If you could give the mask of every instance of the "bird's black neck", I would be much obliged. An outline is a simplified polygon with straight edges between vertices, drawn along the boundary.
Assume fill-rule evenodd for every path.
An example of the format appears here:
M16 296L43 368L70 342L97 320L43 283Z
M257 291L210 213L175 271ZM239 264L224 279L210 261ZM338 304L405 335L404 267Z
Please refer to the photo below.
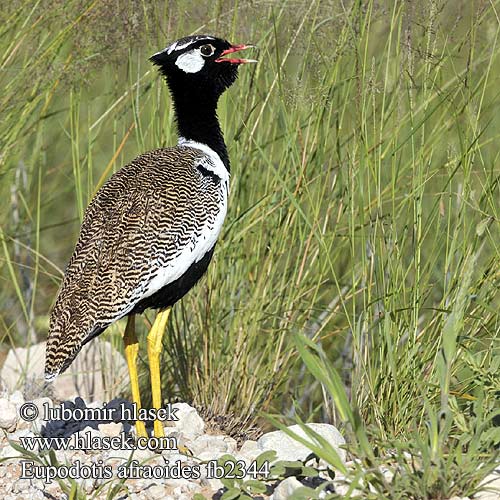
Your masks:
M206 96L200 95L199 89L174 88L170 87L174 103L179 136L185 139L195 141L207 145L218 154L228 171L230 170L230 165L227 150L216 112L218 97Z

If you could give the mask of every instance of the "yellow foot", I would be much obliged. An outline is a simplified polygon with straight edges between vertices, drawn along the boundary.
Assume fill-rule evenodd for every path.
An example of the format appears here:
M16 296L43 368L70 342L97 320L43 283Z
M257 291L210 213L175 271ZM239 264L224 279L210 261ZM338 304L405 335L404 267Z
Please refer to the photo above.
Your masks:
M144 422L140 420L137 420L135 425L137 437L146 437L147 439L148 435Z
M154 424L154 436L157 437L164 437L165 435L163 424L160 420L155 420L153 426Z
M127 324L124 335L125 353L131 384L132 398L138 412L141 407L141 402L138 379L137 364L139 345L135 330L135 315L130 315L127 320ZM136 423L136 428L137 436L146 437L148 436L144 422L138 420Z
M187 447L183 445L179 445L178 448L179 453L188 456L193 456L193 454Z
M147 346L151 377L152 397L152 406L157 410L161 409L162 404L160 370L160 357L162 345L162 338L166 328L170 312L170 308L159 312L151 329L147 337ZM158 420L154 420L154 437L164 437L165 435L162 422Z

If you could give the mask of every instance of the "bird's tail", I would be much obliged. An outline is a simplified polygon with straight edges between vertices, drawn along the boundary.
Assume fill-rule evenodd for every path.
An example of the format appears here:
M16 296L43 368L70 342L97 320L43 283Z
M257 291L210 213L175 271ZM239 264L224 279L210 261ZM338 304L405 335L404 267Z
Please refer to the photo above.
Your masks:
M76 329L76 323L67 311L60 311L57 305L51 313L49 332L46 345L45 372L45 380L48 382L53 381L57 376L68 368L80 350L83 344L82 339L81 329Z

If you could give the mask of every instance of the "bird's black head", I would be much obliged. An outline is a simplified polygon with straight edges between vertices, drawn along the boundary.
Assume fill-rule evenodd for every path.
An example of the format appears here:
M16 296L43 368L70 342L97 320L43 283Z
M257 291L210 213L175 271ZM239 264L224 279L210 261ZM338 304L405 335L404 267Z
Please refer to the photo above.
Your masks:
M224 57L225 55L239 51L252 46L248 45L232 45L226 40L207 35L196 35L182 38L169 45L163 50L151 56L150 60L159 67L161 72L166 76L168 84L173 93L179 92L183 89L190 92L199 91L207 97L211 96L216 99L236 80L239 64L254 62L254 60Z

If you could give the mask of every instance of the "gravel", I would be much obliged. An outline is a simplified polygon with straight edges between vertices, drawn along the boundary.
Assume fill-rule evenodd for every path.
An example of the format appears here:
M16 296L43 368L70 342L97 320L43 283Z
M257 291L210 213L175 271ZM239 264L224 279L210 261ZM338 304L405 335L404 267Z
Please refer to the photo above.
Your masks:
M113 486L118 486L120 478L125 478L117 498L143 500L162 498L179 500L192 498L198 492L211 499L218 499L223 491L223 485L218 474L207 474L206 461L217 467L216 460L227 453L248 467L264 451L275 450L279 460L304 460L311 454L310 450L283 431L275 431L264 434L256 441L249 439L239 443L230 436L206 432L207 427L196 409L185 403L175 403L171 408L178 419L165 422L165 435L177 439L177 443L186 446L192 455L185 455L167 447L139 449L133 422L116 417L99 420L87 419L45 420L44 409L49 408L65 408L69 410L95 408L131 408L131 403L122 399L114 399L106 405L100 400L88 403L78 397L59 406L48 397L25 401L21 392L17 391L9 395L4 393L0 400L0 427L4 432L0 433L0 496L2 500L58 498L67 499L56 479L48 480L49 473L74 473L76 482L84 492L96 499L105 499ZM292 476L269 485L267 493L254 498L276 500L286 500L296 490L308 482ZM306 426L333 447L347 466L345 452L341 447L346 442L336 428L328 424L313 423ZM475 499L491 500L500 498L499 472L495 471L489 478L488 490L476 495ZM39 448L40 437L60 440L52 442L53 453L62 468L49 467L48 452ZM19 418L23 404L33 404L40 414L32 421ZM338 471L331 488L342 495L349 488ZM35 439L31 457L16 450L15 445L26 443L26 439ZM313 443L315 439L296 425L288 429ZM317 480L321 483L330 478L322 472ZM308 467L312 463L321 468L326 464L309 460ZM68 442L76 449L63 449ZM390 481L391 471L387 469L387 477ZM247 479L254 479L248 472Z

